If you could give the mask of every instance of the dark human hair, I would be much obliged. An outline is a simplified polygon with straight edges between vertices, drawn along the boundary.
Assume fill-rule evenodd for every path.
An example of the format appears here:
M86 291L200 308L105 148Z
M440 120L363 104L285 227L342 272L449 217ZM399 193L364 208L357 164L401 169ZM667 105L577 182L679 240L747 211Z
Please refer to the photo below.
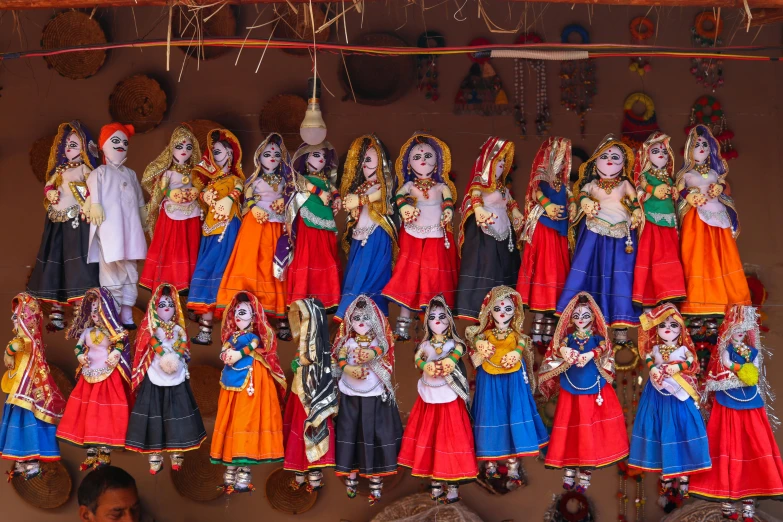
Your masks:
M123 469L115 466L106 466L92 471L86 475L79 486L77 494L79 506L86 506L91 512L95 513L98 506L98 501L101 495L108 490L115 489L136 489L136 483L133 477Z

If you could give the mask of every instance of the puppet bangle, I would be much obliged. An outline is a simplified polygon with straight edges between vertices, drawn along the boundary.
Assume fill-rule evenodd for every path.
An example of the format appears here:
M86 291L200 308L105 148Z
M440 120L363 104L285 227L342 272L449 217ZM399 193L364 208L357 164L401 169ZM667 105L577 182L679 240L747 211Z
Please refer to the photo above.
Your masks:
M629 342L629 343L614 345L613 350L615 361L615 368L617 372L634 370L640 363L640 357L638 349L634 344ZM632 355L630 363L622 364L618 363L617 358L617 353L628 350Z

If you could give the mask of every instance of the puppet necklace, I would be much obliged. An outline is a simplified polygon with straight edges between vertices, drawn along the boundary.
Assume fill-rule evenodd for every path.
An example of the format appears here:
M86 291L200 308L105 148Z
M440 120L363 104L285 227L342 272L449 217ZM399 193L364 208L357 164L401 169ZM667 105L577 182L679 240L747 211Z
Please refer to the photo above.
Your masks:
M279 187L283 177L275 173L268 173L262 172L261 175L262 178L277 194Z
M422 192L425 199L429 199L429 190L437 183L433 179L429 178L425 178L421 179L417 178L414 182L415 187Z
M707 179L710 171L710 166L706 162L702 164L698 164L694 166L694 170L698 173L705 179Z
M678 347L673 345L663 344L658 349L661 356L664 362L669 362L671 355Z
M432 338L430 339L430 343L434 349L437 355L441 355L443 352L443 347L447 341L447 339L445 335L434 334Z
M622 181L622 178L618 177L609 180L599 179L597 181L598 186L605 191L607 195L611 194L613 189L619 186Z
M182 176L181 181L182 185L186 185L190 183L190 176L189 178L190 170L190 166L186 164L181 164L174 162L171 164L171 168Z
M502 341L506 339L511 333L512 332L511 328L507 328L502 330L496 327L492 329L492 333L495 338L499 341Z

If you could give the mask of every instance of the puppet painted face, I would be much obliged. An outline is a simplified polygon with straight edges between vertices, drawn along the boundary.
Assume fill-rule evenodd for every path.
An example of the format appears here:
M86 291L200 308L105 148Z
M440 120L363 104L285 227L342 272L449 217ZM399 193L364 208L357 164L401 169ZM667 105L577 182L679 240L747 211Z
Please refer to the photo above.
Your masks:
M102 324L99 304L97 299L92 301L91 306L91 317L93 324L97 326Z
M121 165L126 160L127 156L129 141L127 136L124 132L117 130L104 144L102 149L107 161L114 165Z
M658 335L665 343L670 344L674 343L679 339L682 329L681 325L673 317L669 317L657 326L657 331Z
M747 332L743 331L739 330L741 331L736 331L732 334L731 339L732 344L736 346L744 344Z
M661 169L665 168L669 161L669 156L666 147L661 144L657 143L651 146L648 150L648 157L650 161L657 169Z
M233 152L227 144L221 141L216 141L213 146L212 152L214 160L219 167L225 171L227 171L231 166L233 158Z
M507 329L514 315L515 310L515 306L510 297L497 299L493 305L491 313L495 326L501 329Z
M710 153L711 148L709 142L706 137L702 136L697 137L695 146L693 152L693 158L697 164L701 164L708 160Z
M577 329L583 331L589 329L594 320L594 314L588 305L580 305L575 307L571 317L572 322Z
M235 309L235 314L234 319L235 323L239 330L244 330L248 328L251 324L253 320L254 314L252 307L249 303L244 302L237 305Z
M78 161L81 159L81 153L83 149L80 138L75 132L71 132L67 137L65 144L65 148L64 153L66 158L69 162Z
M189 161L192 156L193 150L193 146L192 141L188 138L184 138L178 143L174 146L173 157L174 161L178 164L184 165Z
M414 144L409 153L408 162L416 177L420 179L426 179L432 177L437 167L437 157L434 148L428 144Z
M265 173L273 173L280 167L282 159L282 151L280 145L271 141L264 147L260 157L260 163L262 168Z
M326 165L326 149L319 149L308 154L307 161L308 170L311 172L316 173L323 171Z
M165 322L169 322L173 317L175 313L175 303L172 297L167 295L165 295L160 297L157 304L157 313L161 320Z
M506 161L505 157L499 159L496 163L495 170L495 178L499 183L502 179L505 169Z
M600 155L596 161L596 165L599 175L602 179L612 179L617 177L622 172L624 165L624 154L621 148L617 146L611 146L600 154Z
M427 318L429 330L434 334L441 335L447 331L449 327L449 320L446 311L441 307L433 307L430 311Z
M362 309L358 307L351 316L351 327L358 335L366 335L372 328L372 315L367 308Z
M378 151L373 147L369 147L364 156L362 163L362 170L364 177L367 181L376 181L379 164Z

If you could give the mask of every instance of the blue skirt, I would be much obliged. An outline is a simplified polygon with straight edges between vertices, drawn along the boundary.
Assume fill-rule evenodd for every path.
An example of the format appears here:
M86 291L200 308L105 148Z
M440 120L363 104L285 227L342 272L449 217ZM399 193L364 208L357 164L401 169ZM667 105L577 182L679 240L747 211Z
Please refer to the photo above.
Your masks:
M671 395L665 395L658 391L649 380L642 394L634 423L630 447L629 466L649 471L660 471L665 478L680 476L711 468L708 441L704 422L693 400L682 401Z
M380 294L391 278L392 268L392 244L390 236L379 226L372 232L363 247L361 240L352 239L342 291L342 296L335 317L341 319L350 304L361 294L367 294L373 299L384 315L388 316L388 300Z
M32 411L15 405L5 404L2 422L0 426L0 454L4 459L21 460L39 459L44 460L58 460L60 456L59 448L56 438L56 425L47 423L35 417Z
M522 369L513 373L496 375L488 374L482 367L476 370L476 385L471 414L474 420L474 435L477 459L482 460L492 460L523 456L535 456L549 441L549 435L539 415L529 386L524 380L524 362Z
M642 308L632 302L633 281L637 246L636 231L630 231L635 251L630 254L625 251L626 238L614 238L600 235L587 229L584 220L580 223L578 238L570 270L562 293L557 304L558 316L578 292L585 291L591 294L603 313L608 325L620 327L625 326L638 326Z
M222 241L219 241L221 234L202 237L200 244L197 261L192 279L188 296L188 308L197 308L212 307L216 304L218 291L225 270L232 253L241 224L241 220L236 217L230 221L225 230ZM194 307L190 305L202 305Z

